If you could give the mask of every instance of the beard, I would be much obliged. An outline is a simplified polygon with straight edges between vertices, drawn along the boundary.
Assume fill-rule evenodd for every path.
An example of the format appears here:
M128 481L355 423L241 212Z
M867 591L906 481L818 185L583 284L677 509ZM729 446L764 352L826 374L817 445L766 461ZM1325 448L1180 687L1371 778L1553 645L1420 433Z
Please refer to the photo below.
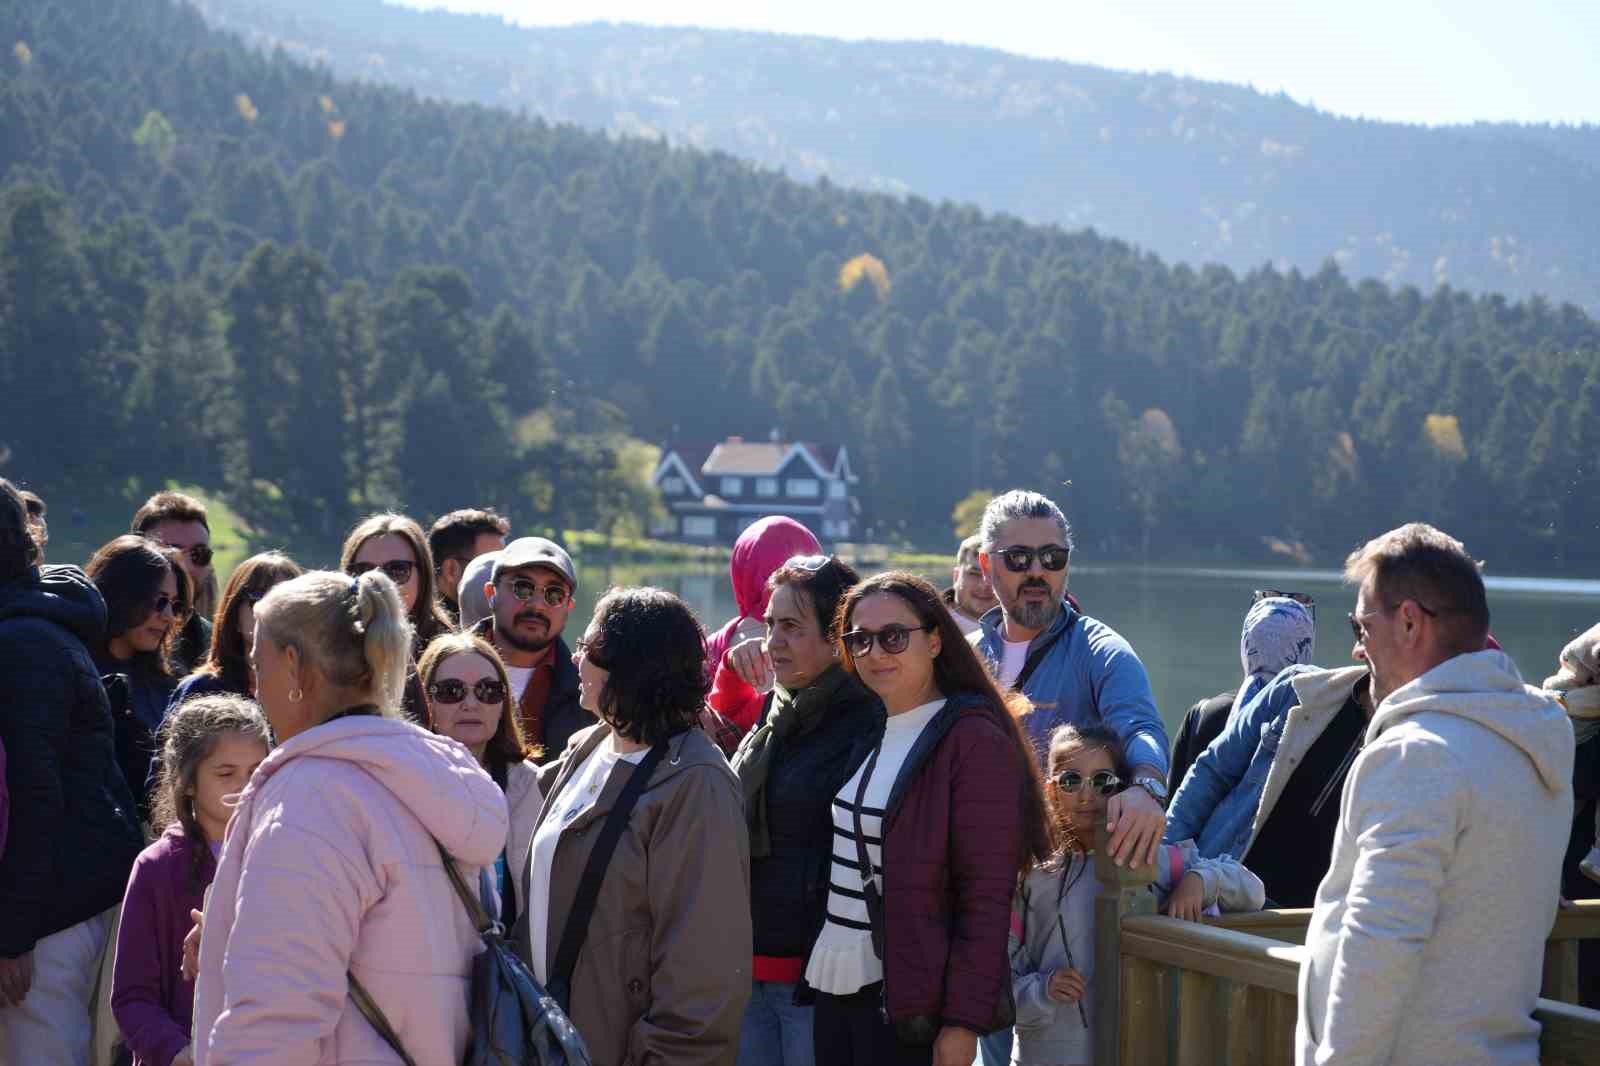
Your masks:
M1023 582L1010 603L1003 604L1005 613L1011 621L1027 630L1043 630L1054 620L1061 607L1061 598L1053 595L1047 582L1036 579ZM1043 589L1046 593L1046 599L1036 602L1026 601L1021 594L1027 589Z
M510 630L501 624L497 618L495 627L497 639L504 642L509 647L526 652L542 652L555 640L556 636L547 620L538 615L521 615L513 619ZM515 629L518 624L531 618L535 618L545 623L544 633L538 636L524 636Z

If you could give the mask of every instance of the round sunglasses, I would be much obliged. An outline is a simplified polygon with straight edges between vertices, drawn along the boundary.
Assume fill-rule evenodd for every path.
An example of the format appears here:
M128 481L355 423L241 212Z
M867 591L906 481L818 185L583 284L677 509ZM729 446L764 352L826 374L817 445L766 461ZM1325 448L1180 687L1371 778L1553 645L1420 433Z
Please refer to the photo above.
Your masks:
M546 606L557 607L565 603L570 597L570 593L566 587L558 582L542 586L527 578L515 578L507 585L511 596L520 602L527 603L537 598L542 599Z
M899 655L908 648L912 632L929 632L936 627L930 624L917 627L908 627L898 624L890 624L879 630L856 629L842 634L841 642L852 658L860 658L868 655L875 643L886 655Z
M359 577L374 570L380 570L398 586L403 586L409 582L417 566L413 561L399 560L392 560L381 564L363 562L353 563L349 569L350 576Z
M468 688L464 681L457 679L444 679L430 683L427 688L427 695L434 702L445 705L451 705L463 702L467 696ZM504 702L507 690L505 684L496 678L482 678L472 686L471 690L477 702L484 705L500 704Z
M1062 792L1075 793L1087 783L1093 790L1098 792L1103 796L1111 796L1117 791L1122 783L1118 775L1108 770L1096 771L1086 779L1083 774L1075 770L1066 770L1055 776L1054 783Z

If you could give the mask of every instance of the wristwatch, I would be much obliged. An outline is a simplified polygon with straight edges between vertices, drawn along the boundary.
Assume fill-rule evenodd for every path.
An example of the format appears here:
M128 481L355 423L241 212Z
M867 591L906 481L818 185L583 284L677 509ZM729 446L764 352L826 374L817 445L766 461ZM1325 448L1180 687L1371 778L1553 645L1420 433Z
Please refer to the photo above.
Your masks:
M1147 775L1143 775L1135 778L1133 783L1148 792L1156 801L1164 806L1168 800L1168 791L1164 781L1158 777Z

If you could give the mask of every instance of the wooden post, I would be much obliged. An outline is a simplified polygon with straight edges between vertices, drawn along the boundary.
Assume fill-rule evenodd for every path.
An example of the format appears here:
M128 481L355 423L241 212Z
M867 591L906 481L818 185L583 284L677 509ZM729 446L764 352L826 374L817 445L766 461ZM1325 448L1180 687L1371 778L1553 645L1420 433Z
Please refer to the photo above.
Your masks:
M1098 830L1095 841L1094 870L1099 887L1095 904L1095 967L1092 981L1094 1006L1094 1061L1101 1066L1148 1066L1122 1058L1123 1008L1123 972L1121 945L1121 921L1124 915L1155 914L1156 900L1149 887L1156 877L1154 866L1117 867L1106 852L1104 832Z
M1574 1004L1578 1002L1578 980L1579 940L1547 940L1544 958L1541 996L1547 999Z

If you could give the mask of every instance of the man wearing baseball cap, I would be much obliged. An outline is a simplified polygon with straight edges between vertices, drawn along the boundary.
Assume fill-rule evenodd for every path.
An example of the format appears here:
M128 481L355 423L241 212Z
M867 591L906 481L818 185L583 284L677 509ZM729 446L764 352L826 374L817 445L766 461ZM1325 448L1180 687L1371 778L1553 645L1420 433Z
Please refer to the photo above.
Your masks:
M579 584L570 555L556 543L541 537L522 537L508 543L494 563L485 592L492 612L474 630L495 645L505 663L518 707L518 716L525 741L544 750L534 757L540 764L560 756L572 734L595 723L595 717L579 705L578 674L569 648L561 635L574 604L573 597Z

